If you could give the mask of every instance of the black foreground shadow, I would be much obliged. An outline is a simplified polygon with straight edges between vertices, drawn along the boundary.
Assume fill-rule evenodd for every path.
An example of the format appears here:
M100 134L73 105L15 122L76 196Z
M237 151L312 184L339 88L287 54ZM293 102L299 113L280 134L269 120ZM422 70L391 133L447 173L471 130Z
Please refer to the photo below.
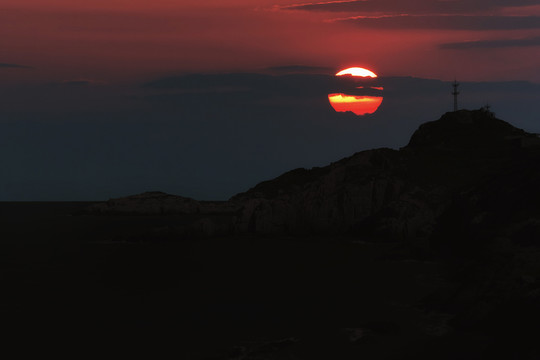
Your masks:
M488 132L461 135L450 121L425 126L411 141L416 147L408 166L391 170L405 160L385 151L368 166L383 169L385 185L403 182L402 190L389 190L379 201L373 196L366 205L375 208L365 216L358 212L355 219L342 212L345 222L328 222L325 230L305 231L309 213L296 229L288 219L276 216L275 206L288 196L290 209L305 204L290 195L309 191L345 161L328 170L299 171L260 185L232 200L261 204L256 223L246 222L247 228L226 226L227 231L205 232L215 220L221 225L233 218L244 219L246 212L231 217L231 213L193 213L123 211L96 212L105 203L0 203L0 277L2 288L0 311L5 352L15 349L20 356L32 353L62 357L112 357L141 355L154 358L211 359L538 359L537 339L540 332L540 277L539 156L534 134L518 133L497 121L484 111L446 116L463 116L469 126L479 120ZM362 183L362 171L342 188ZM202 219L205 226L191 227Z

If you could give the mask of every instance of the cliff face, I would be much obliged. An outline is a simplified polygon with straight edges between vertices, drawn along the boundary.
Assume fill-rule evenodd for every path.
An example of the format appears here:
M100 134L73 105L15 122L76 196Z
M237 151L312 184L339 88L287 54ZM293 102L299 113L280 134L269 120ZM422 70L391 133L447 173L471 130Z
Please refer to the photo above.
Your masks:
M540 146L540 139L496 118L486 110L462 111L444 114L439 120L424 124L413 134L408 145L399 150L379 149L364 151L321 168L292 170L272 180L263 182L251 189L233 197L227 202L200 202L190 199L155 193L115 200L94 206L93 211L103 213L146 213L161 214L176 213L198 215L188 231L204 235L233 234L345 234L373 240L405 241L420 247L427 247L435 229L440 233L444 219L457 216L452 211L465 198L483 197L484 184L491 184L490 196L498 196L505 187L505 174L513 173L518 165L520 169L536 168ZM523 195L516 189L518 197Z
M495 118L489 111L463 111L444 114L439 120L423 124L412 136L408 145L399 150L383 149L364 151L321 168L293 170L233 197L228 202L205 202L159 193L147 193L94 205L89 211L102 214L130 214L153 215L174 224L170 227L153 229L140 237L145 241L166 238L173 241L184 238L247 234L264 235L344 235L362 240L401 242L390 246L372 244L368 246L398 249L399 253L384 253L384 268L395 262L442 264L445 271L438 274L418 273L429 291L413 310L425 312L427 335L442 341L430 343L434 349L426 352L432 359L444 354L453 359L454 344L466 348L479 339L483 339L477 347L488 358L508 358L539 359L536 335L540 332L540 168L540 138ZM160 215L176 215L164 219Z
M422 125L413 135L408 145L398 151L389 149L378 149L361 152L323 168L308 170L300 169L289 172L271 181L264 182L247 191L232 198L230 202L238 204L239 212L235 227L237 232L274 233L317 233L321 232L351 234L372 239L407 241L423 246L431 236L441 217L461 194L470 192L508 171L518 162L533 163L540 139L493 117L491 113L482 110L474 111L462 111L444 114L439 120Z
M359 153L323 168L311 170L297 170L286 174L270 182L262 183L245 193L237 195L230 201L242 205L237 226L239 232L273 233L278 232L305 233L316 232L344 233L356 230L362 223L379 213L392 202L402 202L402 213L410 203L401 196L408 191L406 182L402 174L407 160L400 152L389 149L378 149ZM394 214L399 217L405 214ZM400 232L402 228L394 230Z

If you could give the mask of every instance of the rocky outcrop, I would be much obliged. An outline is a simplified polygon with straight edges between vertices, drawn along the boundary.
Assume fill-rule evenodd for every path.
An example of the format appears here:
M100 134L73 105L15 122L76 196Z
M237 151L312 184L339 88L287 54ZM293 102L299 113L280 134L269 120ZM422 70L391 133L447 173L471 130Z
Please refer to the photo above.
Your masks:
M439 120L424 124L413 134L408 145L398 150L378 149L360 152L322 168L293 170L233 197L228 202L205 202L159 193L147 193L94 205L89 211L101 214L130 214L175 215L173 238L246 234L267 235L296 234L340 234L371 241L399 241L406 246L389 246L401 250L397 257L406 256L408 261L444 264L444 272L432 279L429 274L421 274L431 292L414 309L422 314L417 326L433 340L433 351L428 347L412 358L437 358L442 353L450 354L445 358L461 358L455 355L479 339L476 350L484 358L538 359L537 335L540 331L540 188L540 139L495 117L487 110L463 111L444 114ZM356 345L400 335L401 329L392 322L373 322L341 330L344 341ZM282 345L295 347L296 341L278 341L250 347L236 347L228 358L266 358L262 350L272 349L268 358L288 353ZM177 220L184 222L176 227Z
M539 159L540 140L537 135L528 133L496 118L488 111L482 109L475 111L464 110L445 114L439 120L423 124L412 136L408 145L398 151L385 148L360 152L322 168L292 170L272 180L263 182L248 191L236 195L226 202L204 202L157 192L147 193L109 201L92 207L91 212L103 214L125 213L138 214L180 214L195 215L189 234L199 231L206 235L241 234L347 234L372 240L403 241L420 248L428 248L434 231L441 232L445 217L453 220L451 213L464 197L471 199L484 184L512 173L519 163L521 169L527 169ZM504 185L495 183L494 188Z
M321 169L305 170L296 170L286 174L270 182L262 183L245 193L236 195L231 201L242 205L237 226L238 232L274 233L279 232L302 233L319 233L323 232L344 233L358 230L376 214L380 213L388 204L395 202L399 213L392 216L406 217L410 207L425 206L416 200L410 201L401 195L410 190L400 173L406 161L397 150L379 149L359 153ZM385 226L393 232L407 231L401 225L386 223Z
M95 204L88 208L88 212L100 214L144 214L148 215L155 214L162 214L179 213L190 214L199 212L199 202L193 199L179 196L171 195L161 192L146 192L146 193L134 195L122 198L108 200L107 202Z
M469 191L486 180L496 176L527 154L532 154L540 141L536 135L526 133L495 117L485 110L463 111L446 114L439 120L422 125L413 135L408 145L398 151L389 149L378 149L361 152L323 168L293 170L271 181L264 182L244 193L236 195L230 201L239 204L240 210L236 228L237 232L272 233L346 233L373 239L407 241L421 247L428 246L429 239L441 216L461 193Z
M198 201L190 198L168 194L161 192L146 192L144 193L116 199L111 199L106 202L94 204L87 209L87 213L102 214L160 215L183 214L187 215L200 214L215 214L234 213L237 209L234 204L226 202L212 201Z

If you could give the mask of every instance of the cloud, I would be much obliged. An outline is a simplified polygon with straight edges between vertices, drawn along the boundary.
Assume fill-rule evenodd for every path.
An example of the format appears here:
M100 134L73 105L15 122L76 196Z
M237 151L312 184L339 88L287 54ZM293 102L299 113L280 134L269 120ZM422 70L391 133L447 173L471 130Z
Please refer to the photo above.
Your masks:
M319 11L334 12L366 12L370 13L375 12L379 12L388 14L405 13L423 14L430 13L445 13L449 14L466 13L491 10L504 7L517 7L533 5L537 5L537 0L447 0L443 1L423 0L412 1L392 0L354 0L350 1L339 1L317 2L287 5L278 8L285 10Z
M532 38L510 39L486 40L471 41L463 42L445 43L440 45L439 48L444 49L483 49L498 48L517 47L521 47L540 46L540 37L534 37Z
M356 92L358 84L353 80L347 77L340 78L334 76L332 72L326 74L316 73L287 73L276 75L248 73L208 74L195 74L166 77L143 84L144 89L169 90L179 94L193 94L242 93L246 96L250 96L254 98L267 98L277 96L304 97L309 96L325 96L329 93L350 89ZM365 79L365 84L378 84L378 79ZM290 65L282 67L288 69Z
M62 85L75 86L85 86L98 85L102 85L105 83L102 81L100 81L88 79L76 79L72 80L66 80L61 82Z
M231 73L227 74L190 74L186 75L165 77L145 83L144 87L148 88L169 89L199 90L228 87L250 88L256 84L265 84L267 87L272 78L266 75L260 74L244 73L240 74Z
M300 65L288 65L286 66L279 66L271 67L267 68L270 72L278 74L292 74L296 73L311 74L327 74L335 72L334 69L327 67L320 67Z
M31 68L30 66L26 66L17 64L4 63L0 63L0 68L16 68L27 69Z
M372 17L364 16L351 17L331 20L333 22L339 22L350 23L360 27L372 28L395 29L442 29L465 30L507 30L530 29L536 29L540 28L540 16L486 16L480 15L476 16L472 15L389 15L387 16L376 16Z
M52 88L86 88L98 86L103 85L107 85L107 83L103 81L96 80L83 78L77 79L69 79L60 81L56 81L52 82L46 84L47 87Z

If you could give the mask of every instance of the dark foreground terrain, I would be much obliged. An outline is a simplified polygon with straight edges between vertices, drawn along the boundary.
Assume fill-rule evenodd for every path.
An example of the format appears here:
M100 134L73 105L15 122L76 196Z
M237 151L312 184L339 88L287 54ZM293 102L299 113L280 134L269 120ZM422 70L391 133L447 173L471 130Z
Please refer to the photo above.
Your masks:
M540 138L498 119L486 109L448 113L436 121L421 125L405 148L366 150L322 168L293 170L223 202L207 202L155 192L99 203L0 203L0 270L2 293L0 300L1 325L8 335L2 338L4 349L13 348L20 354L31 353L77 358L87 355L102 358L142 355L151 358L266 360L279 359L540 359L540 311Z
M533 339L514 338L516 333L523 333L520 323L531 315L515 308L519 320L509 322L504 311L493 327L461 327L453 322L462 309L440 307L440 303L455 295L455 306L476 299L474 292L487 291L480 287L466 290L469 276L482 276L478 270L459 278L456 270L440 261L414 258L400 243L361 243L349 238L272 238L238 237L172 241L160 235L159 229L178 221L177 216L71 216L88 203L0 203L2 238L0 258L2 289L1 307L2 325L8 335L3 340L8 347L15 347L21 355L29 352L74 356L94 354L103 357L132 354L155 356L173 355L183 359L391 359L411 358L474 359L519 353L517 358L531 358L537 352ZM532 286L537 280L524 274L514 274L518 280Z
M431 313L413 307L435 286L444 285L439 278L440 265L408 259L396 244L368 244L348 242L344 239L231 238L175 242L160 242L159 235L140 243L140 233L147 233L176 221L174 216L138 217L69 216L88 204L82 203L1 203L2 222L1 271L3 292L1 303L2 326L8 331L10 340L21 342L20 352L37 350L82 353L103 351L112 345L120 352L169 352L190 359L229 358L233 353L260 349L269 358L347 358L367 353L374 359L395 355L446 331L445 314ZM126 234L127 228L136 229Z

